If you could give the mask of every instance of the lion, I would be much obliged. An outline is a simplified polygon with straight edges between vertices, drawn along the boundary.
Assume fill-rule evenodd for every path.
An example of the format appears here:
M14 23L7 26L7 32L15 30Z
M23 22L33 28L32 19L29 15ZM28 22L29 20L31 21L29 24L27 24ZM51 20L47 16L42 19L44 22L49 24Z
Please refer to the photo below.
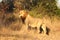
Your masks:
M25 20L28 14L29 13L25 10L21 10L19 13L19 18L21 18L23 23L25 23Z
M45 22L44 24L44 20L37 18L33 18L35 17L30 16L26 10L21 10L20 13L19 17L21 17L23 23L25 23L27 29L36 29L38 33L40 33L44 32L44 34L47 34L47 26Z

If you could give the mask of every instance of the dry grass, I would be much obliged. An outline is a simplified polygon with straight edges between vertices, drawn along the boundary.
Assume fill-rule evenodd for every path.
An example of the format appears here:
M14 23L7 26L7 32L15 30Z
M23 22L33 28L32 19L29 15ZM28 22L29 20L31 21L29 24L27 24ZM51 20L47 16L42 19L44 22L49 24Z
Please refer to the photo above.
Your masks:
M0 12L0 40L60 40L60 20L56 19L56 18L55 16L52 20L48 17L43 17L42 21L43 20L44 20L48 26L50 30L49 35L47 35L43 33L41 34L37 33L37 30L31 29L33 30L26 30L26 26L23 24L22 23L21 19L18 18L18 13L20 12L17 12L18 10L14 13L8 13L8 14Z
M8 25L11 25L6 27L8 28L4 27L4 26L3 24L0 30L0 40L60 40L60 20L57 20L55 17L53 21L52 21L48 18L44 18L45 21L50 29L49 35L43 34L44 33L40 34L36 32L38 31L34 30L26 30L26 26L23 24L18 20L17 20L13 22L11 22L13 23ZM22 26L21 27L21 25L22 25Z
M50 30L49 35L47 35L43 33L42 34L38 33L36 32L38 31L31 29L33 30L26 30L26 26L23 24L22 23L21 19L18 18L18 14L20 10L19 8L22 6L16 6L18 4L15 4L16 8L18 9L13 11L17 11L15 13L17 14L11 13L9 13L7 14L1 11L0 12L0 40L60 40L60 20L56 19L56 18L55 16L52 20L48 17L45 18L44 16L42 20L44 20L48 26ZM37 14L35 12L37 11L34 9L35 11L32 11L32 13L35 13L35 14L35 15L33 14L35 17L36 15ZM39 13L38 16L40 17ZM19 2L18 5L20 5ZM42 9L42 8L41 7L41 9ZM41 10L41 12L42 12L42 11ZM45 12L44 11L44 13L45 13Z

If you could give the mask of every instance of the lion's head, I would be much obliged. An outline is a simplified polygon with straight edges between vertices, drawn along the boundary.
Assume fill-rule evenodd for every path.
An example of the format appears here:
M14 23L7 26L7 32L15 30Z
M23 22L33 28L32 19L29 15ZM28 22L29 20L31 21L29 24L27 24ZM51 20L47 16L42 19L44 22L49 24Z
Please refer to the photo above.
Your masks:
M28 15L28 11L24 10L21 10L19 13L19 19L21 16L22 21L23 23Z

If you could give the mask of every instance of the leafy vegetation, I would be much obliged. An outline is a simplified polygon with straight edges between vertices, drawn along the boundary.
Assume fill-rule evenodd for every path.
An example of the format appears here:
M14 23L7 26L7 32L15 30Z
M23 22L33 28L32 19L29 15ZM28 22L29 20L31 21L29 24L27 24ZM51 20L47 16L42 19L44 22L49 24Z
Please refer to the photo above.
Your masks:
M7 10L8 9L8 12L11 9L12 10L13 9L14 11L17 11L17 12L21 10L29 10L30 12L29 13L33 16L35 17L42 17L46 15L50 17L52 17L52 16L57 16L60 17L60 9L57 8L56 1L55 0L29 0L29 1L28 0L14 0L13 3L8 6L9 7L3 10ZM8 5L8 0L6 4ZM12 6L12 9L11 9ZM13 7L13 6L15 6Z
M57 8L56 1L55 0L40 0L40 2L38 3L39 4L39 8L37 4L36 6L32 8L32 10L30 11L30 13L32 16L37 16L37 17L40 17L42 15L42 16L48 15L49 17L57 16L60 17L60 9ZM39 15L40 15L40 16Z

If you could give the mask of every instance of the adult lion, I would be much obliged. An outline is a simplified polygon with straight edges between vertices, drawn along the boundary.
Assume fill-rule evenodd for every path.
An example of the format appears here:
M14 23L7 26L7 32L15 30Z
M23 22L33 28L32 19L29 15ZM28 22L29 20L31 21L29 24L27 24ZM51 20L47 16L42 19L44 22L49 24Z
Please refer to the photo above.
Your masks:
M29 29L37 29L38 31L38 33L40 33L44 32L44 34L48 34L47 28L48 30L46 23L44 23L44 20L37 18L33 18L35 17L30 16L26 10L21 10L20 13L19 17L21 17L22 21L22 22L26 24L26 28Z

